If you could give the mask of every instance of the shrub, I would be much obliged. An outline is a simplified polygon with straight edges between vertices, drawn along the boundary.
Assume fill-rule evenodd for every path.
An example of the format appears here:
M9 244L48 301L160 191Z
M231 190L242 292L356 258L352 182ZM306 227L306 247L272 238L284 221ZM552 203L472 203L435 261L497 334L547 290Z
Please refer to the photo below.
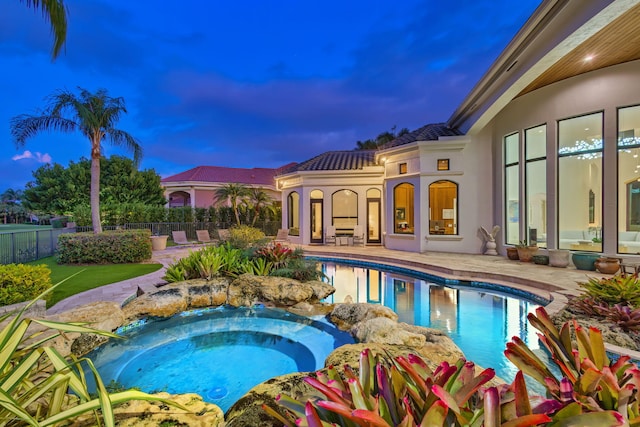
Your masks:
M255 257L262 258L269 262L271 262L276 269L283 267L292 259L298 259L302 258L302 249L292 249L278 242L272 242L256 251Z
M64 264L84 264L135 263L150 259L152 254L150 234L150 230L119 230L104 232L100 234L84 233L63 234L58 237L58 262Z
M326 276L318 267L317 262L298 258L291 258L284 266L274 270L269 274L273 276L285 277L297 280L303 282L314 280L321 280Z
M39 295L51 287L50 274L50 269L44 265L39 265L35 266L20 264L10 264L8 265L0 265L0 306L13 304L32 300ZM48 297L52 294L47 294Z
M182 258L175 263L169 265L165 274L164 279L172 283L187 280L200 278L208 280L221 275L228 276L235 276L248 270L246 266L248 261L241 250L233 248L227 245L217 246L219 247L211 246L206 247L198 251L192 252L186 257Z
M630 305L634 307L640 307L640 279L635 275L627 275L625 276L618 275L608 278L590 278L588 282L580 282L577 284L584 289L588 295L611 305L621 303Z
M256 228L245 225L230 228L230 237L228 242L232 247L240 249L246 249L250 247L264 242L266 238L264 233L260 230Z

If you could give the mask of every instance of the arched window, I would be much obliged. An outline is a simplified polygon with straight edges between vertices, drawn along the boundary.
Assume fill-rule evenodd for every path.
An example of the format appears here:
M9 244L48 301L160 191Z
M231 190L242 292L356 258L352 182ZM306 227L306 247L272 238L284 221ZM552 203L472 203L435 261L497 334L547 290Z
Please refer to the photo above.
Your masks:
M300 236L300 210L299 195L297 192L293 192L288 195L287 201L288 221L289 234L293 236Z
M358 198L357 193L347 189L343 189L335 192L332 195L332 223L336 228L336 234L347 234L352 233L354 228L357 224L358 212Z
M414 185L407 183L398 184L394 189L394 232L401 234L414 234Z
M458 210L458 185L452 181L444 180L438 180L429 185L429 234L458 234L457 214Z

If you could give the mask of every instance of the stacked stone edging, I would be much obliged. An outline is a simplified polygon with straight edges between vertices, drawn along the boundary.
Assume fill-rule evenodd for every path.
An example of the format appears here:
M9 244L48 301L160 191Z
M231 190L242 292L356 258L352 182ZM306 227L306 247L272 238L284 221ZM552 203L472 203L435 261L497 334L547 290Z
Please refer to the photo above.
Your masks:
M259 303L284 308L296 314L328 314L329 320L342 330L349 331L358 343L336 349L327 359L327 363L342 366L346 363L357 369L359 353L367 347L393 355L419 354L434 366L444 360L454 362L464 354L442 331L398 322L397 314L387 307L372 304L346 303L330 304L321 302L336 290L332 286L320 281L302 283L293 279L265 276L243 275L234 279L226 278L216 278L212 280L193 280L166 285L154 292L143 294L121 308L115 303L100 302L88 304L53 316L57 320L68 322L82 321L95 328L111 332L123 325L138 319L149 317L169 317L187 310L226 305L237 307L250 306ZM208 417L205 421L199 421L190 414L184 425L200 425L255 426L279 425L262 410L263 402L277 408L275 399L278 394L284 393L301 397L313 392L302 380L308 373L295 373L273 378L253 388L227 411L225 423L218 415L217 406L210 404L202 415ZM66 338L59 338L56 344L63 354L83 355L103 342L105 338L95 335L68 334ZM156 411L152 405L144 407L151 411ZM176 414L175 420L181 420L180 414ZM139 409L140 405L129 405Z

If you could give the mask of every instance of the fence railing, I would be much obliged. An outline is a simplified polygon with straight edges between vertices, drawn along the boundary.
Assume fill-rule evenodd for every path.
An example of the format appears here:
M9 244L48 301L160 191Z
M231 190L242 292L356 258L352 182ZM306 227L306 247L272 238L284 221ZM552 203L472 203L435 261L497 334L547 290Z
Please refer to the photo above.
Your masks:
M58 236L64 233L93 231L91 226L78 226L74 228L64 228L30 231L21 231L9 233L0 233L0 264L23 263L54 255L57 248ZM165 235L172 236L172 231L185 231L188 239L197 240L196 230L207 229L212 236L216 237L216 230L229 228L234 224L226 223L198 222L182 223L177 222L173 223L133 223L116 226L103 226L103 230L130 229L149 229L153 235ZM265 221L255 223L256 228L260 229L268 236L275 236L282 223L278 221Z
M188 239L193 240L197 239L196 230L208 230L211 235L215 237L217 229L226 229L232 227L235 223L193 222L165 222L163 223L129 223L117 226L103 226L103 230L132 229L147 229L151 231L152 235L167 235L172 239L172 231L185 231ZM281 221L257 221L255 227L260 229L268 236L275 236L281 225ZM94 229L90 226L76 226L76 232L88 232Z
M57 248L58 235L74 231L70 229L47 229L45 230L21 231L7 233L0 233L0 264L23 263L54 255Z

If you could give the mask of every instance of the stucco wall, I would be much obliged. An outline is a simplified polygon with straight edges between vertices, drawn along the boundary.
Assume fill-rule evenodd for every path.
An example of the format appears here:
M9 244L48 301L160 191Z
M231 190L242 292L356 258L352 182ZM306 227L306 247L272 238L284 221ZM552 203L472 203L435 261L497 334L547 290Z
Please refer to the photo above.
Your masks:
M547 218L548 225L547 246L556 248L558 224L556 194L557 183L556 176L557 161L556 152L557 126L558 120L600 111L604 112L604 150L602 175L603 189L603 204L604 252L616 253L617 229L617 205L618 201L617 184L616 146L617 136L617 108L640 104L640 61L633 61L573 77L542 88L511 101L491 122L487 127L492 134L496 184L494 198L494 221L504 226L503 187L503 152L502 147L503 137L514 132L519 132L522 140L523 130L546 123L547 127ZM522 193L520 199L525 200ZM503 239L497 241L502 244Z

